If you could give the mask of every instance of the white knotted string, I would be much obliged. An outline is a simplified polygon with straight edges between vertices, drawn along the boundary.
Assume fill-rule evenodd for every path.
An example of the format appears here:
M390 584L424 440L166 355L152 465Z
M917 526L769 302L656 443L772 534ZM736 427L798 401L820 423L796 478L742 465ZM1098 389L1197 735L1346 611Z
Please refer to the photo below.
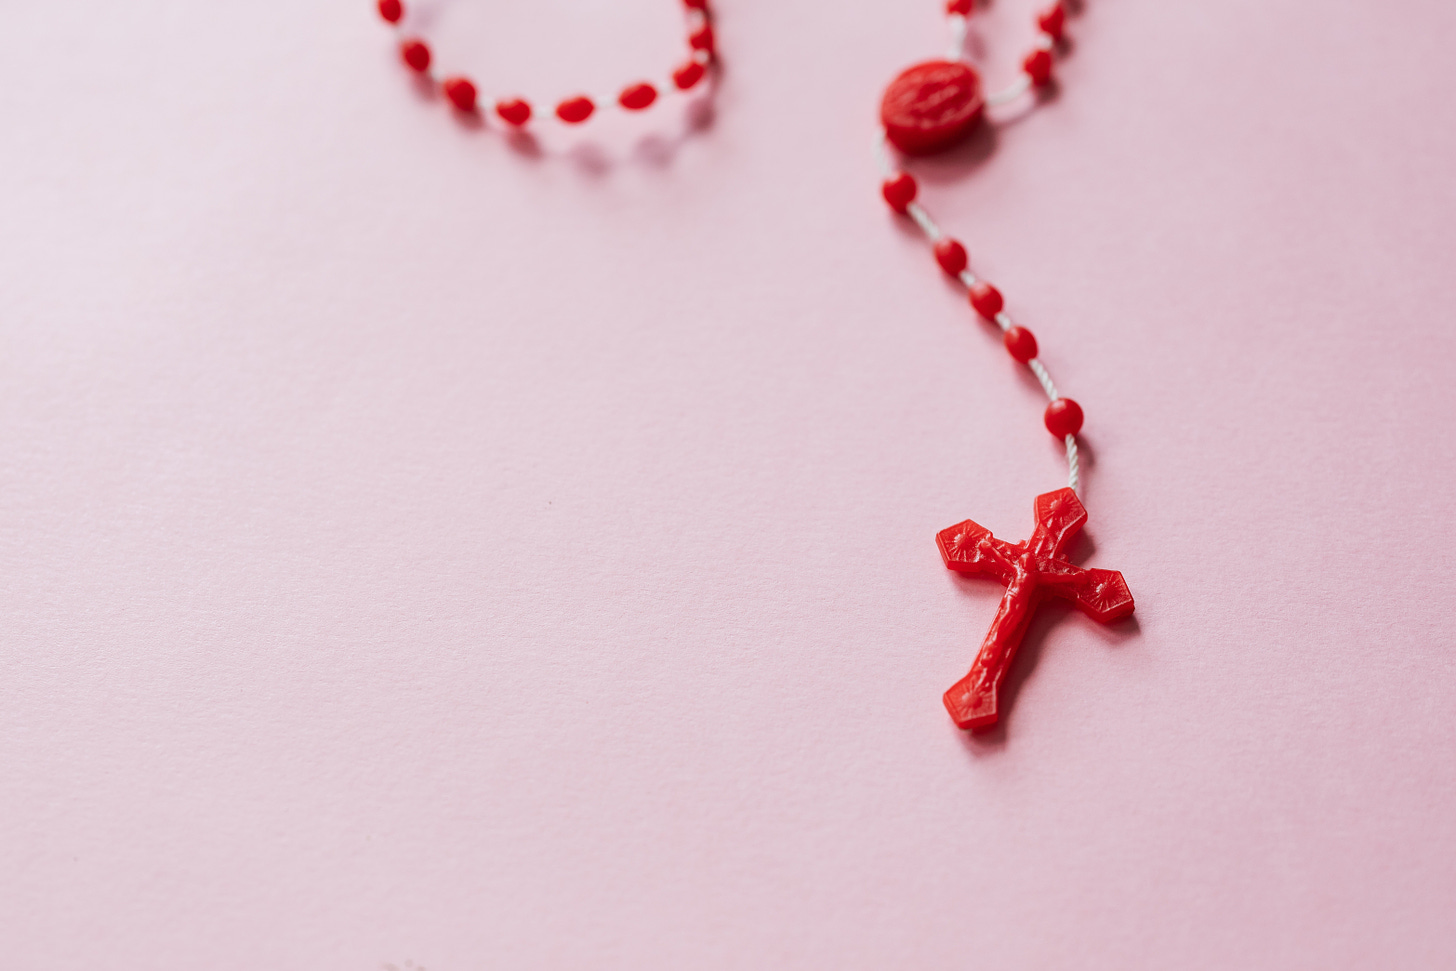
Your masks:
M950 35L950 42L946 60L957 62L965 59L965 48L969 30L968 18L960 14L950 14L947 18ZM1023 73L1019 75L1018 79L1000 91L987 95L984 101L988 107L996 108L1017 100L1030 91L1032 87L1031 79ZM1038 46L1049 51L1053 45L1050 38L1042 34L1038 41Z
M1023 73L1019 79L1000 91L987 96L985 100L988 107L996 108L1012 102L1020 98L1031 90L1032 86L1031 79Z
M964 51L968 30L968 19L962 14L951 14L947 18L951 36L951 42L947 59L954 62L961 60L964 56Z
M916 201L907 205L906 212L933 245L945 235L921 203ZM1075 436L1067 435L1064 440L1068 467L1068 486L1076 492L1080 484L1078 449ZM882 175L888 180L899 172L891 156L885 131L881 129L876 145L876 155ZM1060 398L1057 388L1044 364L1037 358L1032 358L1027 365L1039 382L1050 403ZM1014 326L1014 321L1004 309L996 314L994 321L1003 333ZM957 276L968 289L980 280L967 268Z

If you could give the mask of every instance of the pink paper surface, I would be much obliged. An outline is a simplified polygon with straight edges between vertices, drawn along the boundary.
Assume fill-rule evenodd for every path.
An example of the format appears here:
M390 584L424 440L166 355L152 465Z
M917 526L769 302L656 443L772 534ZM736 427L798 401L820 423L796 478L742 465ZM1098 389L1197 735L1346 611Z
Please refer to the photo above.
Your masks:
M978 968L1449 968L1456 964L1456 661L1453 657L1456 307L1456 7L1434 2L1088 0L1050 102L948 157L917 164L925 200L1040 340L1051 373L1087 410L1084 564L1123 570L1139 603L1135 621L1106 629L1065 608L1043 609L1016 664L1004 730L972 739L950 725L939 695L968 669L1002 589L945 571L933 534L969 516L1016 541L1030 531L1032 498L1065 482L1058 447L1040 427L1041 395L880 199L872 147L877 96L892 75L947 44L937 0L720 0L725 73L704 128L675 100L633 125L607 121L528 153L457 119L409 80L368 0L254 3L47 1L6 5L0 69L0 688L0 966L7 969ZM456 3L429 22L440 56L472 70L485 91L601 92L679 59L682 18L670 0ZM972 38L996 87L1032 39L1029 5L999 0Z

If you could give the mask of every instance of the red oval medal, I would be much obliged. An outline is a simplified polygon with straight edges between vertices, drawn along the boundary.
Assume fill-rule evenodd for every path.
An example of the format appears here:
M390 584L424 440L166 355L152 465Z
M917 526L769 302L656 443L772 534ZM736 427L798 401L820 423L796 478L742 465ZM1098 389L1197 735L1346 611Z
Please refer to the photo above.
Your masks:
M965 137L978 123L985 109L978 74L964 63L938 60L921 63L902 72L888 87L882 101L881 118L889 140L904 153L915 155L929 154L948 147Z

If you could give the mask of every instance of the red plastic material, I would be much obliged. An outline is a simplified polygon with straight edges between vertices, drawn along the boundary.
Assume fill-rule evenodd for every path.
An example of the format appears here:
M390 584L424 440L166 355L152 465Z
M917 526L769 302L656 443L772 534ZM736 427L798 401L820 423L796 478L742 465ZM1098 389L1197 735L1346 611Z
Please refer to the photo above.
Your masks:
M1003 334L1003 342L1010 355L1016 360L1022 363L1028 362L1037 356L1038 348L1034 335L1027 329L1017 326L1012 326Z
M416 72L422 73L428 70L431 60L431 53L427 44L417 39L411 39L403 42L401 46L401 56L406 65Z
M696 50L704 51L710 54L715 50L715 36L712 28L709 24L705 23L687 37L689 46Z
M1027 56L1023 63L1023 69L1035 86L1046 86L1051 81L1052 67L1052 58L1049 51L1038 49Z
M403 6L400 0L378 0L377 8L380 15L384 20L390 23L398 23L403 15Z
M946 10L947 14L956 14L964 16L969 16L974 8L973 0L949 0L946 4Z
M948 237L943 237L934 244L933 251L935 257L944 272L952 276L958 276L968 266L968 255L966 249L960 242Z
M625 88L621 93L618 100L622 107L632 111L642 110L653 104L657 97L657 92L654 86L647 83L638 83Z
M518 127L527 123L532 115L532 109L529 103L521 99L510 99L497 102L495 109L497 114L510 125Z
M994 320L996 316L1004 308L1004 301L1000 292L993 286L982 281L975 284L969 289L969 300L976 312L988 320Z
M472 112L476 109L477 97L477 89L471 81L462 77L453 77L443 82L442 89L447 97L457 109L463 112Z
M684 0L684 6L689 9L694 9L704 11L708 11L708 0Z
M672 76L674 84L681 90L688 90L695 86L705 75L705 66L696 60L689 60L674 71Z
M1037 18L1037 24L1040 30L1054 40L1060 40L1063 34L1065 23L1065 8L1058 2L1040 14Z
M913 155L931 154L953 145L970 133L981 119L985 106L979 76L965 63L947 61L930 61L911 67L895 78L886 91L881 104L881 120L890 141L903 152Z
M1075 401L1065 398L1059 398L1049 404L1044 416L1044 422L1049 432L1058 439L1063 439L1068 435L1076 435L1082 428L1084 417L1082 409Z
M968 675L944 694L944 704L959 728L982 731L998 722L998 692L1037 606L1049 596L1070 601L1095 620L1106 624L1132 615L1135 603L1121 572L1077 567L1061 559L1069 541L1084 526L1088 515L1073 490L1066 488L1038 496L1034 505L1037 524L1030 541L1014 544L995 538L987 529L969 520L938 533L937 543L948 568L957 572L989 575L1007 586L997 615Z
M897 212L904 213L917 194L918 190L918 184L912 175L902 172L884 181L882 185L882 194L888 204Z
M569 124L578 124L589 118L595 109L594 103L588 98L584 96L578 96L564 100L557 105L556 112L557 116L563 121Z

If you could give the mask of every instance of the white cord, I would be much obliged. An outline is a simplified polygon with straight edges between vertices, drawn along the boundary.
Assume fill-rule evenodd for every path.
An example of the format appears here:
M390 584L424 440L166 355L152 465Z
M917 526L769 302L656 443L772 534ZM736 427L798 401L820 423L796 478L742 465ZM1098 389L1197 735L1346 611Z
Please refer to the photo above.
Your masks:
M922 206L917 202L911 202L907 207L906 211L917 224L933 244L942 238L943 234Z
M948 61L957 62L964 58L964 51L968 30L968 19L962 14L951 14L947 17L951 35L951 43L947 57Z
M996 108L1017 100L1030 91L1032 87L1031 79L1023 72L1015 81L1002 90L986 96L985 102L988 107ZM951 40L949 60L956 61L963 59L968 32L968 21L966 17L956 14L952 14L947 17ZM1039 33L1036 44L1039 49L1050 51L1054 49L1055 43L1053 39L1044 33Z
M890 155L886 131L881 127L876 144L876 158L883 178L887 179L897 174L897 169Z
M1034 358L1027 362L1028 366L1035 375L1042 386L1049 400L1053 403L1060 398L1054 383L1049 374L1038 358Z
M1069 471L1069 487L1076 493L1079 489L1079 468L1078 449L1074 435L1067 435L1065 439L1067 460Z
M1005 105L1018 99L1027 93L1032 87L1031 79L1023 73L1019 79L1000 91L989 95L985 99L987 106L995 108Z

